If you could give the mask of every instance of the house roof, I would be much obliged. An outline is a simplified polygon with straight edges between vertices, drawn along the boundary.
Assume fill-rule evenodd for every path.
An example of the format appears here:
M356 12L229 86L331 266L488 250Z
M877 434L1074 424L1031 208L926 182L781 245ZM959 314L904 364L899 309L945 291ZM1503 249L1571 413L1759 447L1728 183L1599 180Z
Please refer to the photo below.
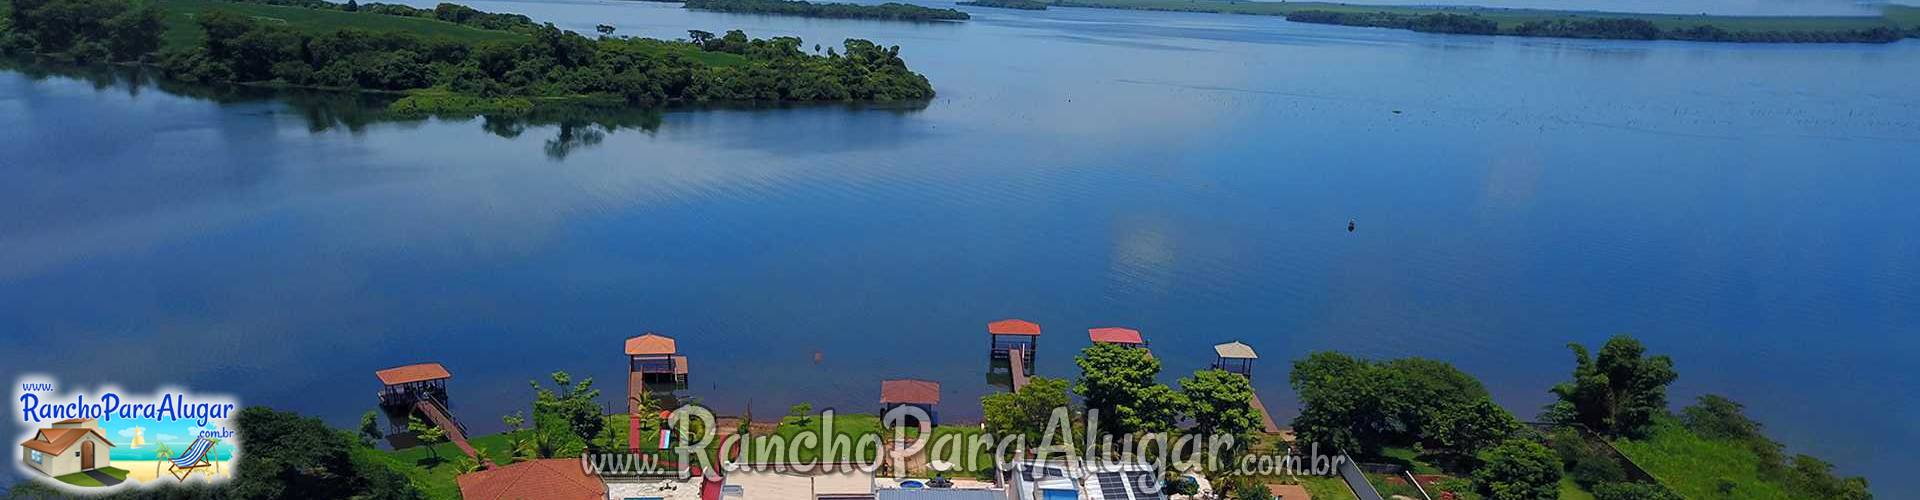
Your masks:
M627 339L625 343L625 353L631 356L642 355L669 355L677 353L677 345L673 338L649 332L642 335Z
M1247 344L1237 341L1227 343L1219 344L1214 347L1218 356L1222 358L1237 359L1257 359L1257 356L1252 348Z
M386 385L395 385L450 378L450 374L440 363L421 363L396 367L378 371L375 375Z
M1133 329L1120 327L1089 328L1089 335L1092 341L1097 343L1140 344L1144 343L1142 336L1139 331Z
M59 425L82 424L95 420L90 418L71 418L53 422L53 425Z
M601 480L584 472L578 459L543 459L533 460L458 476L456 480L463 498L471 500L509 500L532 499L572 500L602 500L606 498L607 487Z
M925 404L929 405L938 404L940 397L940 385L936 382L913 379L895 379L882 381L881 403Z
M1019 319L1006 319L988 323L988 330L990 334L999 335L1014 335L1037 336L1041 334L1040 326L1036 323Z
M102 434L93 428L44 428L38 430L33 438L21 443L21 446L48 454L63 454L86 435L92 434L109 447L116 446Z

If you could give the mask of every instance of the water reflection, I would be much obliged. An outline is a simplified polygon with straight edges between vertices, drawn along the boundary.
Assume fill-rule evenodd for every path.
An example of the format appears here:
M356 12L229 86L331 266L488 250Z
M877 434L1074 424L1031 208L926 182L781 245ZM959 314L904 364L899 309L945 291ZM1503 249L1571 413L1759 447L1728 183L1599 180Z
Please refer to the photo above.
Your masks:
M482 131L504 139L518 139L529 129L553 126L555 134L541 143L545 154L551 160L562 161L574 153L602 144L608 135L625 131L653 135L664 123L663 116L670 112L727 110L766 111L805 108L844 108L850 111L882 111L902 116L924 110L930 101L909 101L876 104L866 103L787 104L783 103L703 103L649 108L584 104L544 105L525 115L485 115L477 113L440 113L429 115L396 115L387 111L389 105L401 96L394 94L318 90L247 85L186 83L162 77L149 67L80 65L51 60L8 57L0 59L0 70L16 71L35 83L51 79L81 80L98 92L117 92L135 98L148 89L157 89L169 94L227 105L258 103L277 104L303 119L310 134L341 130L357 135L365 133L369 126L386 123L407 124L429 120L466 121L477 118ZM852 140L843 134L835 134L844 140L825 144L836 151L851 145L872 144L873 140Z

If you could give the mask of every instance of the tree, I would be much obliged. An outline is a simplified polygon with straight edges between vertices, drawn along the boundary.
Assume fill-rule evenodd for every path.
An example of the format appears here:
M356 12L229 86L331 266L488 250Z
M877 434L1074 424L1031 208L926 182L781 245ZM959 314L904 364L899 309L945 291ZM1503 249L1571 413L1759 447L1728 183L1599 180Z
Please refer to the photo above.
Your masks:
M348 2L343 6L343 10L350 12L356 12L359 10L359 6L356 0L348 0Z
M1743 415L1744 405L1719 395L1707 394L1698 397L1695 405L1682 409L1682 421L1686 427L1697 435L1708 439L1745 440L1764 437L1761 424Z
M163 34L166 28L160 8L151 1L130 5L122 11L108 19L104 24L104 41L109 54L114 60L127 61L139 59L145 55L159 50Z
M242 409L235 418L236 440L245 443L245 459L237 462L234 479L203 496L209 498L423 498L403 475L379 462L356 459L355 450L359 445L351 433L334 429L317 419L256 406ZM168 498L164 490L153 490L156 498Z
M1140 431L1161 432L1171 430L1177 420L1180 403L1169 388L1156 382L1161 363L1144 350L1103 343L1093 345L1083 350L1075 360L1081 371L1073 390L1082 396L1088 411L1099 410L1099 424L1114 435L1125 435Z
M1179 380L1187 415L1194 421L1192 431L1204 439L1215 435L1231 435L1237 442L1244 443L1263 427L1261 417L1252 405L1253 391L1249 380L1244 376L1222 370L1212 369L1195 372L1191 377ZM1235 448L1245 448L1243 444Z
M550 376L557 390L549 390L536 381L529 381L537 393L534 403L534 425L538 432L567 432L582 445L594 449L594 439L607 424L603 411L596 401L600 393L592 387L593 381L590 377L575 383L567 373L556 371Z
M994 393L982 398L983 422L987 432L995 436L1023 435L1031 443L1038 443L1055 408L1068 408L1071 402L1066 381L1058 378L1034 377L1023 387L1012 393Z
M415 435L421 445L427 448L433 461L437 463L441 460L434 445L446 441L446 433L444 428L426 422L416 415L409 415L408 430Z
M1483 465L1474 471L1473 476L1477 488L1492 500L1536 500L1557 498L1562 464L1553 452L1540 444L1524 439L1509 439L1497 446L1480 454L1479 459Z
M596 25L595 30L603 36L612 36L617 28L613 26L605 24Z
M1413 402L1390 396L1401 383L1398 372L1380 369L1371 363L1336 352L1316 352L1294 363L1289 375L1289 381L1302 405L1301 411L1292 422L1299 443L1316 443L1348 453L1365 456L1377 455L1387 438L1399 435L1401 427L1396 422L1397 416L1407 413L1401 408Z
M1568 344L1577 359L1573 380L1556 385L1551 391L1561 399L1571 404L1575 420L1597 431L1617 436L1642 437L1655 417L1667 413L1666 387L1677 378L1671 359L1665 355L1646 357L1644 345L1629 336L1617 335L1604 344L1597 358L1591 358L1586 348L1577 344Z
M689 30L689 39L693 44L701 46L704 49L708 48L709 42L713 40L715 36L713 33L700 30Z
M1657 484L1632 482L1611 482L1598 485L1592 488L1593 496L1596 500L1683 500L1683 498L1664 487Z
M1793 457L1787 472L1786 485L1796 498L1816 498L1836 500L1868 500L1872 498L1866 479L1862 477L1853 477L1841 478L1833 474L1833 465L1810 455L1801 454Z
M1463 403L1449 401L1431 406L1435 409L1424 435L1439 448L1456 456L1473 457L1482 451L1497 445L1520 430L1522 426L1511 414L1488 398L1484 396L1472 401Z
M359 426L359 432L365 443L374 443L385 437L381 430L378 421L378 416L375 411L370 410L363 413Z

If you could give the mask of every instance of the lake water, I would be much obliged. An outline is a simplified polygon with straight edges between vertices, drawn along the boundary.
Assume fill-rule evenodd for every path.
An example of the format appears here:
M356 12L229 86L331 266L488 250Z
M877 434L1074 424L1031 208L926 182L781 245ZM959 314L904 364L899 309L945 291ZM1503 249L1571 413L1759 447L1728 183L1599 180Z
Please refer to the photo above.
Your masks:
M778 413L794 402L871 412L882 378L922 377L943 383L943 417L971 420L987 391L984 323L1009 316L1041 322L1040 374L1067 377L1089 326L1138 327L1173 376L1206 366L1214 343L1241 338L1260 352L1255 385L1282 420L1296 413L1285 379L1288 361L1327 348L1375 357L1424 356L1450 361L1486 381L1500 403L1530 418L1573 366L1566 345L1629 331L1677 361L1676 404L1710 392L1739 399L1784 443L1870 477L1882 495L1917 487L1920 395L1912 358L1920 352L1920 110L1920 45L1735 45L1466 37L1287 23L1279 18L1067 9L1034 12L975 9L970 23L920 24L724 15L643 2L474 2L480 9L522 12L580 31L607 22L626 34L675 37L690 29L804 36L809 45L858 35L894 45L941 93L923 106L675 110L616 128L471 120L360 124L348 104L221 97L132 81L0 72L0 328L0 377L45 372L72 386L113 383L135 392L171 383L315 415L347 427L375 403L375 369L431 359L449 366L455 410L479 433L499 429L498 416L528 407L528 381L559 369L600 380L610 407L620 406L623 338L650 330L676 336L693 369L690 392L724 412Z

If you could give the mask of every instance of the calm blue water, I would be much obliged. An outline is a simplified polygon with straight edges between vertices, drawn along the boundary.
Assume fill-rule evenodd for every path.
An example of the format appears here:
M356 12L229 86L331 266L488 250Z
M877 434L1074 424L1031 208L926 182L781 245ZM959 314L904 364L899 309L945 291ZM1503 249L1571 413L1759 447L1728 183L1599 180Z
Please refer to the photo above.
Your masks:
M801 400L854 412L875 409L880 379L910 376L942 381L946 418L973 418L986 391L983 323L1011 315L1041 322L1040 373L1065 377L1089 326L1139 327L1174 374L1205 366L1213 343L1239 338L1258 348L1257 389L1283 420L1294 413L1285 366L1312 350L1443 358L1484 379L1503 405L1530 417L1573 365L1564 345L1629 331L1679 362L1676 403L1710 391L1742 400L1791 450L1813 453L1870 478L1883 495L1917 487L1920 395L1911 358L1920 352L1920 87L1920 44L1761 46L1461 37L1295 24L1272 18L1059 9L1037 13L976 9L973 22L932 25L721 15L644 2L474 3L479 9L521 11L577 30L608 22L625 34L662 36L736 28L827 43L854 35L892 43L940 89L936 101L907 109L808 108L666 112L651 130L492 124L472 120L315 127L342 114L270 100L212 101L138 84L0 72L0 326L0 380L32 369L72 385L114 383L134 392L167 382L321 416L345 428L374 403L374 369L431 359L451 368L454 407L477 433L497 429L500 414L528 408L529 381L556 369L598 378L617 407L624 338L650 329L678 337L693 366L692 393L725 412L775 413Z

